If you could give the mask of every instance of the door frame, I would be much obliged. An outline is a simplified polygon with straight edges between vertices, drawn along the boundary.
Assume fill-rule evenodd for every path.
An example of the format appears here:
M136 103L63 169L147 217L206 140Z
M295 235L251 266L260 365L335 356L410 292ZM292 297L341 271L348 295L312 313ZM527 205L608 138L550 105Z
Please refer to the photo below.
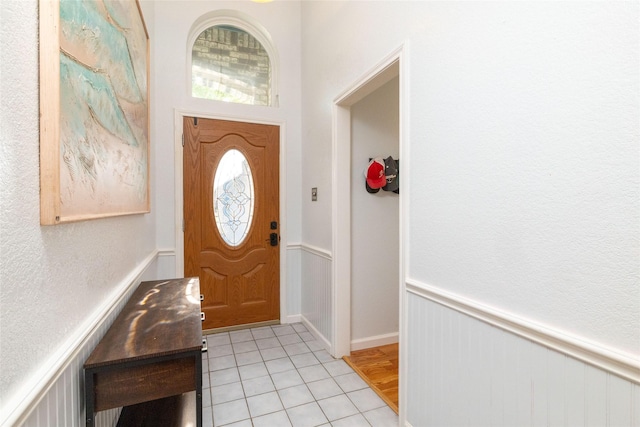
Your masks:
M399 194L399 273L398 282L399 304L399 407L400 425L404 425L406 417L406 389L405 384L407 361L407 338L406 279L408 254L409 190L410 163L409 146L409 89L408 42L405 42L354 82L333 101L332 174L332 313L332 355L337 358L350 354L351 340L351 269L352 265L351 252L351 186L343 183L351 183L351 106L381 87L395 77L399 77L399 150L402 169L401 190Z
M251 119L185 110L175 108L174 113L174 173L175 223L175 271L177 277L184 277L184 240L183 223L184 219L183 210L183 142L182 138L183 132L183 117L195 117L207 119L222 120L256 124L272 125L280 127L279 138L279 202L280 260L280 315L280 323L287 323L288 314L287 309L286 292L287 288L286 283L286 252L288 240L286 223L286 172L285 139L286 131L284 122L280 121Z

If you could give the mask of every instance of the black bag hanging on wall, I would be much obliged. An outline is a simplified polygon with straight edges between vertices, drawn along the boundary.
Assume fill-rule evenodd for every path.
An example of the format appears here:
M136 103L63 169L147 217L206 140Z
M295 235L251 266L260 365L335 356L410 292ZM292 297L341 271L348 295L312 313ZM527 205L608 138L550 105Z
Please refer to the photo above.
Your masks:
M381 188L385 191L392 191L399 195L399 173L398 162L390 156L384 160L385 164L385 170L386 184Z

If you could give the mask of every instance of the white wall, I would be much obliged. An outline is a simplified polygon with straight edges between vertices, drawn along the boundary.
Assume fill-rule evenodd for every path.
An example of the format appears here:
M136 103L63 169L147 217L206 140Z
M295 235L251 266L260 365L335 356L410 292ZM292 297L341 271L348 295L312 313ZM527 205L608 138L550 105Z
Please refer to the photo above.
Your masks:
M639 47L638 2L504 3L479 3L428 8L425 37L412 37L412 82L411 155L414 166L411 170L409 276L429 284L441 287L622 351L637 354L640 350L640 266L638 262L640 232L639 103Z
M395 78L351 107L351 145L351 249L351 332L352 348L366 348L378 345L385 340L392 342L397 339L399 323L399 219L399 195L382 190L372 195L365 190L364 171L370 158L377 157L399 159L399 79Z
M638 253L640 200L638 196L639 171L638 164L638 3L621 3L473 3L371 2L305 2L303 9L303 97L305 132L304 158L314 158L303 172L303 182L330 180L331 98L406 39L410 42L410 159L409 276L542 322L626 352L638 352L640 299ZM328 249L330 208L320 204L311 209L303 199L304 239ZM314 32L328 22L331 28L318 38ZM361 22L355 35L350 30L353 22Z
M0 159L0 356L0 392L1 400L0 425L13 416L41 392L47 378L67 362L66 356L90 331L91 325L98 321L105 304L122 293L124 280L155 251L155 214L138 215L44 227L39 226L39 182L38 1L0 1L0 75L0 144L2 152ZM77 392L66 398L81 400ZM152 157L151 170L156 168ZM156 135L152 129L152 144ZM142 4L146 11L150 5ZM155 212L155 202L150 208Z
M401 44L406 43L405 67L408 125L402 162L404 182L409 184L405 240L407 276L414 284L450 293L511 316L628 361L637 378L640 336L639 241L640 237L639 98L639 10L637 2L334 2L308 1L302 6L303 134L303 159L313 159L303 171L303 188L317 185L330 201L332 101L363 74ZM330 202L313 204L303 197L303 242L330 249ZM407 413L415 417L420 395L436 391L428 378L421 378L406 396ZM408 319L429 319L430 324L409 326L431 328L440 336L447 336L446 324L438 316L422 317L424 306L408 307ZM414 375L418 367L410 362L437 354L442 350L414 347L407 368ZM594 399L607 400L606 390L588 389ZM452 365L442 365L441 376L457 375ZM437 420L445 408L429 406ZM464 386L476 387L481 380L471 377ZM491 423L485 414L478 414L477 423ZM504 369L510 372L516 361L506 359ZM417 425L424 420L408 418ZM446 351L443 359L456 355ZM560 374L555 368L548 375Z

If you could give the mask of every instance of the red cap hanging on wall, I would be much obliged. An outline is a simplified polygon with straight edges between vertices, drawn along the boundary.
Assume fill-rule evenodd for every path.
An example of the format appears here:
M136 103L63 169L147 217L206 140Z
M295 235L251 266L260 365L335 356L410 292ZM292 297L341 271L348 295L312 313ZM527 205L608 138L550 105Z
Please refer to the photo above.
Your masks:
M365 175L367 184L370 188L375 189L379 189L387 184L385 173L385 164L383 158L373 158L369 163L365 171Z

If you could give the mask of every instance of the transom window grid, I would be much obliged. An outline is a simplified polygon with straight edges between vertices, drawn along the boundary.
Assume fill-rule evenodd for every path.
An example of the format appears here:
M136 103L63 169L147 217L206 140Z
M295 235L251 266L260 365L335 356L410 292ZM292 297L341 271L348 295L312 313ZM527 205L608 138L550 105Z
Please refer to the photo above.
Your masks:
M271 81L271 69L269 55L260 42L253 36L244 30L229 25L217 25L208 28L201 33L195 41L192 48L192 96L199 98L254 105L270 105Z

